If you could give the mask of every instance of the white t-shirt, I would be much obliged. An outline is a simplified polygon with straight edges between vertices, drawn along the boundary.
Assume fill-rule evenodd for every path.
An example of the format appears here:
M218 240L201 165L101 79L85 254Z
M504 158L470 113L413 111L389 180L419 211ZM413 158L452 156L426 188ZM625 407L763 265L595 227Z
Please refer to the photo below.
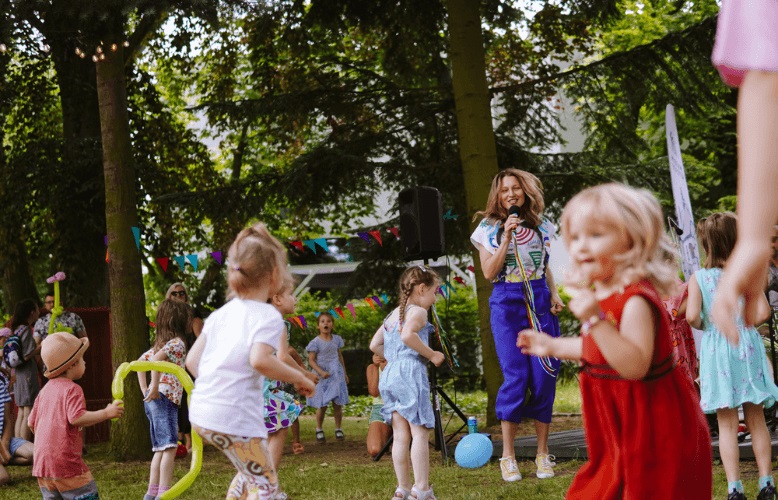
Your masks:
M201 336L205 336L205 345L198 367L198 374L190 403L189 416L192 423L209 430L244 437L267 437L264 415L263 389L264 377L250 365L249 356L253 344L260 342L278 349L281 336L286 330L281 315L274 307L266 303L235 298L213 313L206 319Z
M551 239L555 237L556 227L549 221L544 219L536 231L522 226L518 227L515 233L516 246L528 278L531 280L543 278L545 271L545 259ZM471 235L471 241L474 245L483 247L492 254L496 252L500 244L496 239L503 222L483 219ZM522 276L514 252L514 245L510 244L508 249L503 267L492 282L522 282Z

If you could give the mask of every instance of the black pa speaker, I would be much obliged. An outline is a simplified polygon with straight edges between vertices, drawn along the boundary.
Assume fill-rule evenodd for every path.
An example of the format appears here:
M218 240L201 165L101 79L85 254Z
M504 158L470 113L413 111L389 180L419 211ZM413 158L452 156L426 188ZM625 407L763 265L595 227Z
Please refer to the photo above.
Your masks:
M399 194L400 234L405 260L435 259L444 254L445 242L441 193L436 188L424 186L418 186L402 190Z

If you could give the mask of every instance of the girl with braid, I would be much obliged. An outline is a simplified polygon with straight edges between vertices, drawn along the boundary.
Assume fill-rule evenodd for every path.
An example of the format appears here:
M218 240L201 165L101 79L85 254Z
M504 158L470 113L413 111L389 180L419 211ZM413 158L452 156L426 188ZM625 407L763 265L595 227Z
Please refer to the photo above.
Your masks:
M263 394L265 377L292 383L299 394L311 397L316 387L302 372L283 363L285 343L280 340L286 331L282 316L267 300L280 291L288 278L286 250L261 223L241 231L229 249L227 281L232 299L208 317L186 360L186 367L196 378L190 405L190 420L194 429L205 442L213 445L227 456L238 471L228 490L227 499L265 500L287 498L279 489L276 467L268 451Z
M419 265L404 270L399 283L399 306L388 315L373 337L370 347L373 352L388 361L380 377L379 390L384 403L381 413L385 421L392 426L394 439L392 458L398 482L393 498L420 500L436 499L429 483L429 430L435 427L426 364L429 360L436 366L440 366L444 360L444 354L429 347L429 336L435 329L428 321L428 311L435 301L440 279L437 273L427 266ZM415 483L411 483L410 466L412 464Z

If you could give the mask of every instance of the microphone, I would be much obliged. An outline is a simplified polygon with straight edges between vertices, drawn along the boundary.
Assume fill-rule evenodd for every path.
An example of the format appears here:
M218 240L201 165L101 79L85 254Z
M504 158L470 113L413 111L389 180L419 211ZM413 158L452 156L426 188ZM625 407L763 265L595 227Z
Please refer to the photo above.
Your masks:
M509 215L516 215L518 216L520 212L520 207L515 205L511 205L513 206L510 206L508 211L509 213Z

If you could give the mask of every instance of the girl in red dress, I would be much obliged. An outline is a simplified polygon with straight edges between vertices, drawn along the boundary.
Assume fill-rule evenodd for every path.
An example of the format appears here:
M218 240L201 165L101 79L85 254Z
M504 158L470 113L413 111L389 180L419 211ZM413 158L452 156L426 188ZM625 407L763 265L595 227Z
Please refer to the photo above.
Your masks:
M563 236L571 259L568 289L573 297L568 308L582 321L581 336L576 338L553 338L541 332L526 330L521 332L517 344L526 354L580 360L583 365L580 382L584 423L589 459L577 473L567 494L568 499L626 499L661 498L710 499L712 494L712 453L709 432L691 380L676 364L673 355L668 320L661 297L672 291L676 274L674 248L664 231L662 212L655 198L647 191L616 184L608 184L583 190L566 205L561 222Z

